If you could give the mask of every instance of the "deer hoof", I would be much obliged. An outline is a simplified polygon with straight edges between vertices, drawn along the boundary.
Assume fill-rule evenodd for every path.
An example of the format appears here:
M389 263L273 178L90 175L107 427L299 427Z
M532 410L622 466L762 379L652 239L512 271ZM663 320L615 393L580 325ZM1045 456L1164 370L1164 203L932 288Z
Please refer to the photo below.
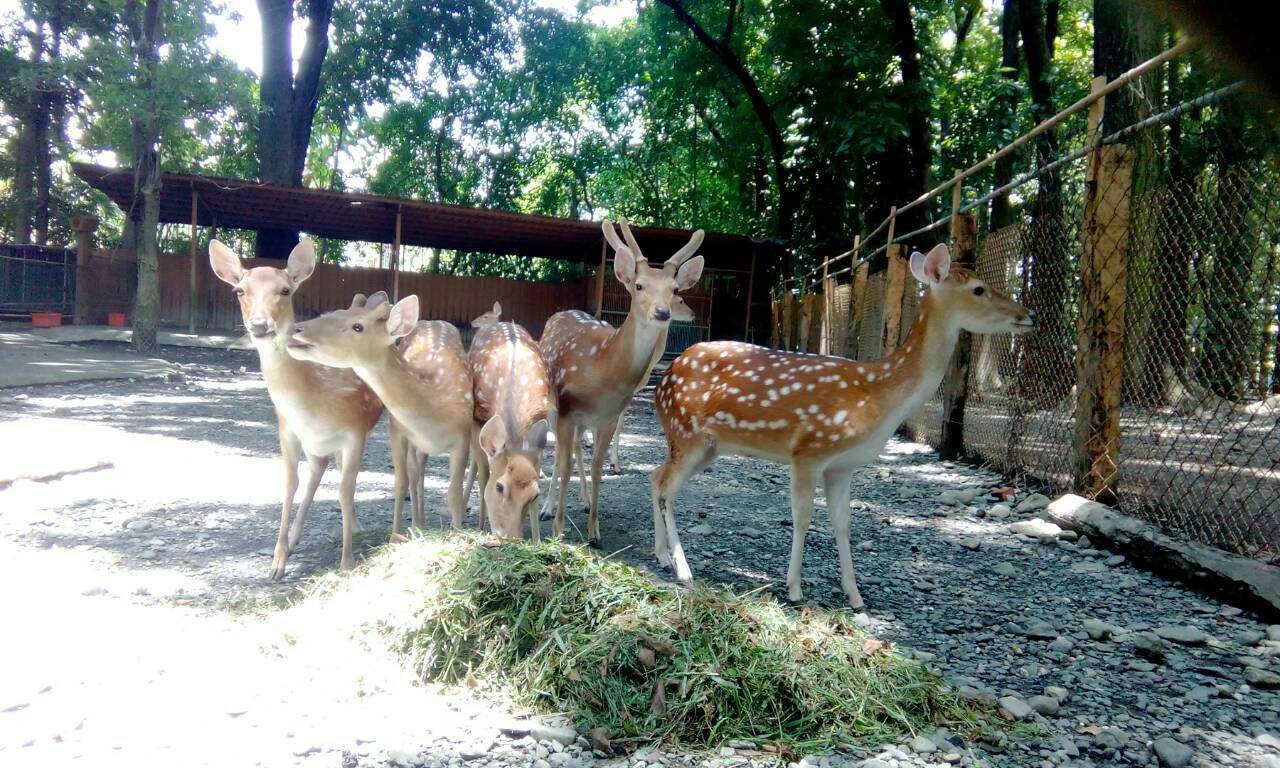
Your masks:
M657 561L661 566L668 567L672 567L672 562L670 554L667 552L664 551L655 553Z
M269 577L271 581L280 581L284 577L286 570L286 558L278 555L273 560L273 562Z
M597 549L602 549L602 542L597 538L590 538L588 541L588 545L592 548Z

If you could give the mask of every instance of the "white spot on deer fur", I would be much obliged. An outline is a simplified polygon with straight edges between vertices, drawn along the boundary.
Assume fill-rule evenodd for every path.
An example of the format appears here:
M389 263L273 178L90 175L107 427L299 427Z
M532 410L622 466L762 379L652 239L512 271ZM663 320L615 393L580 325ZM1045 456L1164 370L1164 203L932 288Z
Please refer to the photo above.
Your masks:
M870 382L874 382L876 379L876 374L873 372L867 374L867 381Z
M816 388L814 384L809 384L807 385L806 386L806 391L812 391Z
M768 389L768 400L774 400L778 399L778 392L773 389Z
M836 412L832 420L837 425L842 423L845 419L847 415L847 411L842 409Z
M808 412L811 414L816 414L819 410L817 404L809 405Z
M865 367L861 365L858 365L856 369L859 374L862 374L866 372Z
M906 353L911 353L913 349L913 345L908 345L905 349Z
M865 400L859 400L857 404L857 407L862 407L864 406L866 401Z

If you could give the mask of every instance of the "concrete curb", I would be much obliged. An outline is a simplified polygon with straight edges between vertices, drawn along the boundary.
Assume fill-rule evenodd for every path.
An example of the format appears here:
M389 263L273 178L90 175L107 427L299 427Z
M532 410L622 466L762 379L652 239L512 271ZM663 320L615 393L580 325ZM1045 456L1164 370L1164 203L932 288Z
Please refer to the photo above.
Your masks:
M1067 494L1050 503L1046 511L1049 519L1060 526L1088 536L1093 542L1104 542L1112 550L1126 555L1130 561L1164 577L1180 582L1193 589L1255 612L1270 623L1280 621L1280 569L1257 560L1231 554L1207 545L1174 539L1153 526L1117 512L1109 507L1073 494Z

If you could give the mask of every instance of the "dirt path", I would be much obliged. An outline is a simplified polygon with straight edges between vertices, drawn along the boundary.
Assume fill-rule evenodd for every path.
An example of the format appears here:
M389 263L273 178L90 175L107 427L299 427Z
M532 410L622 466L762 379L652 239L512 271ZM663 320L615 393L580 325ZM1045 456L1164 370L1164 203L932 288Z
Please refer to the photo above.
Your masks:
M45 482L20 481L0 492L1 615L23 617L20 632L8 632L0 659L0 764L54 765L81 754L100 764L318 765L459 764L466 757L496 765L574 766L591 760L589 751L499 736L508 715L467 697L414 687L396 661L363 648L327 616L244 613L335 565L339 554L335 472L326 477L285 582L266 582L278 518L280 474L274 416L251 352L165 348L164 356L181 365L185 379L80 383L0 391L0 445L6 462L40 451L75 457L81 467L111 465ZM970 466L943 464L923 445L894 441L881 462L857 474L853 491L855 556L873 630L924 652L975 695L1032 700L1051 685L1066 694L1040 721L1045 735L982 758L1002 765L1155 765L1154 740L1167 737L1192 752L1191 765L1280 765L1280 696L1245 683L1240 659L1275 672L1280 639L1231 608L1187 593L1068 536L1045 543L1010 533L1008 524L1029 515L1002 514L983 493L1003 478ZM711 583L770 590L783 582L791 531L786 469L751 460L723 459L685 488L677 507L694 574ZM642 396L629 412L623 446L624 474L604 478L602 520L606 549L639 566L652 569L648 473L662 458L651 401ZM370 441L357 492L357 509L371 547L390 523L391 477L384 419ZM807 542L806 592L811 603L840 606L835 553L826 516L819 509ZM826 764L945 765L942 751L891 744L877 753L829 758ZM1165 626L1199 629L1210 639L1189 645L1167 642L1158 660L1135 653L1152 630ZM439 525L446 481L438 459L428 472L428 521ZM1091 639L1085 620L1105 622L1115 629L1108 641ZM974 490L968 505L944 506L939 493Z

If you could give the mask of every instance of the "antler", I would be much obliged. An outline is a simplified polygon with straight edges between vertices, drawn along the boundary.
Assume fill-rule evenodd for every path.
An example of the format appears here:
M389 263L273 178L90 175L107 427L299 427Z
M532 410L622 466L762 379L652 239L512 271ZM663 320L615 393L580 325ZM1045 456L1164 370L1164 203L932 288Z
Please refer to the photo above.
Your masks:
M623 235L634 256L639 260L647 261L642 252L633 234L625 217L621 217L619 222Z
M700 246L706 233L701 229L697 229L692 235L688 243L681 248L672 256L667 261L668 264L673 264L677 267L694 254Z
M606 239L613 248L617 251L626 251L634 256L635 254L628 245L624 244L618 235L612 223L606 220L602 224L602 228Z

